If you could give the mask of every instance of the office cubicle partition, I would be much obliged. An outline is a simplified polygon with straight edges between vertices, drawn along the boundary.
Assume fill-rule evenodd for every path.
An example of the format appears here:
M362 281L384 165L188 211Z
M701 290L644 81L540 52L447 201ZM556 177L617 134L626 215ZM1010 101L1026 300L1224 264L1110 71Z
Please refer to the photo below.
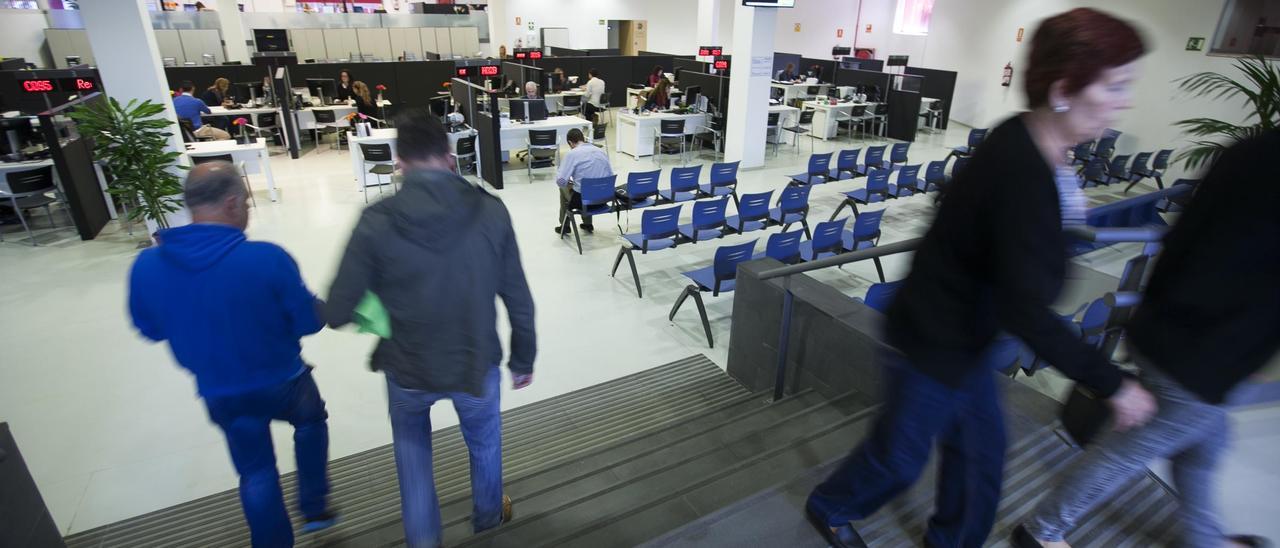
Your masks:
M501 129L497 94L465 80L454 78L450 87L450 92L454 103L469 125L477 131L477 151L481 178L495 189L504 189L501 150Z
M585 50L581 50L551 46L547 46L548 55L556 57L587 56L589 53Z
M787 64L792 64L797 71L803 69L802 58L800 55L787 53L775 52L773 62L773 67L770 76L773 79L780 71L784 70Z
M647 78L654 66L662 66L665 72L673 72L673 61L670 55L656 55L652 56L603 56L549 57L530 62L548 73L556 68L562 68L568 76L579 76L579 85L585 84L588 78L587 71L592 68L599 70L602 79L606 84L606 91L610 93L610 106L615 107L626 106L627 85L631 83L647 83Z
M915 141L918 121L921 105L921 94L913 92L897 90L891 90L888 96L888 118L886 131L887 137L905 141Z
M834 81L835 71L837 64L834 60L828 59L821 59L802 57L796 68L801 71L806 71L809 67L817 65L821 71L820 81L829 83Z
M949 124L949 116L954 96L957 72L908 66L904 69L906 74L920 76L924 78L920 91L920 96L940 99L943 103L942 114L939 128L946 130Z
M106 100L106 96L100 92L96 92L51 110L40 113L39 118L42 133L49 150L65 201L81 240L93 240L110 220L110 213L95 167L94 151L96 144L91 136L81 135L67 125L75 125L74 121L61 121L73 111ZM76 137L68 139L68 134Z
M621 56L622 54L620 49L614 48L605 48L601 49L591 49L585 50L588 56Z
M884 61L877 59L858 59L857 61L860 66L860 70L864 70L878 72L882 72L884 68Z
M684 72L681 76L679 88L685 90L693 86L701 87L701 93L708 97L709 102L715 105L716 111L723 113L727 110L730 85L728 77L703 73L689 72Z
M514 81L517 85L517 92L523 93L523 86L528 82L534 82L539 84L540 88L545 86L545 80L543 74L543 69L533 65L515 63L513 62L504 62L501 69L504 79Z
M710 63L695 60L676 57L672 61L672 68L695 73L705 74L709 73Z

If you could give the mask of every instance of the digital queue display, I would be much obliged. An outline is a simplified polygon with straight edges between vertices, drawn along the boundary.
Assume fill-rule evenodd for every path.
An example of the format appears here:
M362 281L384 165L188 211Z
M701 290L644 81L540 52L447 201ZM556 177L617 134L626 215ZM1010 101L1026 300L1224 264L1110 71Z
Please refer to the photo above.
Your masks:
M455 72L456 77L464 79L476 76L488 78L500 75L500 66L495 64L490 65L482 65L460 66L456 67Z
M713 68L716 70L723 71L729 69L729 60L725 59L716 59L713 63Z
M75 77L71 78L61 78L57 79L43 78L28 79L21 82L21 88L25 93L34 94L44 94L58 92L87 94L100 91L98 84L94 78L86 77Z
M698 56L703 57L718 57L723 55L723 48L720 46L700 46L698 50Z

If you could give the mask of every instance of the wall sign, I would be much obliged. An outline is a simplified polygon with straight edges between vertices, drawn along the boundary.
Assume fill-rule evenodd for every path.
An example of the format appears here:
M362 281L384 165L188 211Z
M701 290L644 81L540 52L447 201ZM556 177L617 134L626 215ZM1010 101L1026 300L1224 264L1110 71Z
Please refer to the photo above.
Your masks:
M836 33L836 37L838 38L842 38L844 33L842 28L838 28Z
M799 23L795 23L794 26L794 32L798 32L797 33L801 32L801 24Z
M716 59L713 63L713 68L718 71L724 71L729 69L729 60L725 59Z
M53 80L47 79L32 79L30 80L23 80L22 85L23 91L27 93L40 94L49 93L56 90L55 83Z
M1205 37L1192 37L1189 38L1185 49L1188 51L1202 51L1204 46L1205 41Z
M1025 29L1023 27L1019 27L1017 30L1016 37L1016 42L1022 42L1024 37L1024 33Z
M534 30L535 28L535 23L533 22L529 22L527 25L528 30Z
M871 33L872 31L872 24L867 24L865 28L865 33Z
M516 26L520 26L522 23L522 19L520 16L516 16L518 17L515 17L515 24Z

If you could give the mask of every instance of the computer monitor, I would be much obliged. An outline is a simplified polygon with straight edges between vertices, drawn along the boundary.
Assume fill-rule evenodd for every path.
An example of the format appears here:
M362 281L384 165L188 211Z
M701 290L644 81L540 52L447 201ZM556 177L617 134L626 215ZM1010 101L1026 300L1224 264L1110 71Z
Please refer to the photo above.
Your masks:
M852 49L851 47L837 46L833 46L832 53L833 57L846 56L851 54Z
M689 86L684 90L685 104L687 105L696 106L698 102L698 99L701 94L701 86Z
M535 121L546 120L548 115L545 100L539 99L512 99L510 102L510 115L511 119L516 120Z
M230 96L234 101L243 103L248 102L260 97L265 97L265 92L263 82L260 81L256 82L240 82L232 84L231 92Z
M312 96L321 98L322 103L326 104L333 101L337 96L337 88L335 80L331 78L307 78L305 83Z

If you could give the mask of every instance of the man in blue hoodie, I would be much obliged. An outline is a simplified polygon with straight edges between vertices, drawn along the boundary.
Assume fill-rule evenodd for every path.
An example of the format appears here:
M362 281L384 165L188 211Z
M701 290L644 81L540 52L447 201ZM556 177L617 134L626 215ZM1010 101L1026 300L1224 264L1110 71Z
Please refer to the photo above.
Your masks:
M194 374L199 395L204 399L211 420L224 431L235 468L240 476L240 497L255 547L292 546L294 538L278 478L269 426L272 420L286 420L295 427L300 509L306 521L303 532L323 529L336 521L325 502L329 488L326 471L328 446L327 413L309 368L301 359L299 338L318 332L324 326L318 314L321 303L306 287L290 254L272 243L247 241L248 194L235 168L229 163L215 162L194 166L185 183L184 198L194 223L158 233L161 245L141 252L130 275L129 307L133 322L144 336L154 341L167 341L177 362Z

